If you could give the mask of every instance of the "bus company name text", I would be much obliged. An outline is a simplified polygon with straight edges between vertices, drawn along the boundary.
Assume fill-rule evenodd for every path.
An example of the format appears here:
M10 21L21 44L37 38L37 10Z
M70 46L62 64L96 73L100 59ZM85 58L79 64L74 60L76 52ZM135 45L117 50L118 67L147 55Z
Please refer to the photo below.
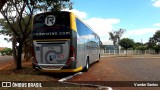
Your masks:
M70 35L70 32L50 32L44 33L38 32L40 33L33 33L33 36L47 36L45 35L50 36L54 35L57 36L55 35L61 36Z
M42 87L42 84L40 83L35 82L37 83L29 82L25 83L27 82L2 82L2 87L30 87L28 88L33 87Z

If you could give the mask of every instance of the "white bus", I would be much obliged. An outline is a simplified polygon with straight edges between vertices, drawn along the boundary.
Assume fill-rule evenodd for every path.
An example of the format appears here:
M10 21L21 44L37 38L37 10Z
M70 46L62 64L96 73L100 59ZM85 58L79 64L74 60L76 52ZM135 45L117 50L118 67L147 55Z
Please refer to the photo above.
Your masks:
M43 13L35 15L33 22L33 33L32 31L33 39L33 63L33 68L35 68L45 72L77 72L82 70L86 71L89 69L89 65L99 60L100 58L100 39L98 35L92 31L92 29L76 16L71 12L63 11L59 12L51 12Z

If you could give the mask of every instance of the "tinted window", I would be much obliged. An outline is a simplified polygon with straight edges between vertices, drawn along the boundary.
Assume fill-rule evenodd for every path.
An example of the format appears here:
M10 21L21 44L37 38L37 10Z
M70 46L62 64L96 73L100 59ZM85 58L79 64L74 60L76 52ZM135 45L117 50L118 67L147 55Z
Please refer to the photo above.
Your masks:
M88 25L87 27L83 22L76 18L77 31L80 37L81 36L83 38L90 39L94 38L94 33L89 27L88 29Z
M45 13L39 14L34 17L33 28L33 39L65 39L70 38L71 34L70 27L70 17L69 17L70 15L69 14L71 13L67 12L60 12L56 13Z
M76 18L77 31L80 36L81 36L85 34L84 29L85 31L85 26L80 20Z

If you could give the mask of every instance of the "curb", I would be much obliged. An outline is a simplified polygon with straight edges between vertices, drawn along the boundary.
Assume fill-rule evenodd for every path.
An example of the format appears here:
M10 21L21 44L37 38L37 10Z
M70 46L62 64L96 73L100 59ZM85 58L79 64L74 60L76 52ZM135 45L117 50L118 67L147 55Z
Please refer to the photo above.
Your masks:
M61 79L57 81L59 82L63 82L68 80L74 77L75 76L82 74L82 72L79 72L75 74Z
M66 81L74 77L75 76L83 74L82 72L79 72L75 74L61 79L57 81L60 83L69 84L82 86L95 87L96 87L101 90L102 88L102 90L105 89L109 90L113 90L111 87L98 85L93 84L89 84L79 83L68 82Z

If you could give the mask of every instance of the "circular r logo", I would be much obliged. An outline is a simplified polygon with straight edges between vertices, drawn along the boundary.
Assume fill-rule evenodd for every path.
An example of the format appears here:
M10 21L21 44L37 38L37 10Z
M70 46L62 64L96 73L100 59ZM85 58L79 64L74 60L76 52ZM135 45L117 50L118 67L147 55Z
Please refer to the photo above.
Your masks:
M56 20L55 16L53 15L48 15L45 19L45 23L47 26L51 26L54 25L54 24Z

